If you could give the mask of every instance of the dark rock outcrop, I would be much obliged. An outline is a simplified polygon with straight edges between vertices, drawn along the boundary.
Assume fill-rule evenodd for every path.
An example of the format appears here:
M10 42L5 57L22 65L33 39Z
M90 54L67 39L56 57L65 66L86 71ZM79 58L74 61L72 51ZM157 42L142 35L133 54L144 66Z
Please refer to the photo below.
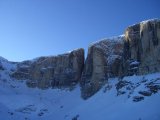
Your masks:
M44 88L53 87L57 87L70 86L75 83L77 83L80 79L84 64L84 50L82 49L78 49L68 53L56 56L46 57L42 57L35 59L31 61L25 61L17 65L17 69L11 76L17 79L28 79L27 81L27 85L30 87L38 87L44 89Z
M5 66L2 64L8 62L8 60L0 56L0 69L1 71L5 70Z
M144 100L144 97L142 96L134 96L133 99L134 102L138 102Z
M122 70L121 71L122 61L123 47L123 43L124 37L122 36L118 36L120 37L116 37L108 39L103 40L95 43L90 46L88 50L88 53L84 68L81 80L82 93L82 97L85 98L87 98L94 94L96 92L103 86L106 81L106 80L108 77L112 77L120 75Z
M152 92L148 91L139 91L139 95L140 94L144 96L151 96L152 94Z
M4 68L2 64L1 63L0 61L0 70L4 70Z

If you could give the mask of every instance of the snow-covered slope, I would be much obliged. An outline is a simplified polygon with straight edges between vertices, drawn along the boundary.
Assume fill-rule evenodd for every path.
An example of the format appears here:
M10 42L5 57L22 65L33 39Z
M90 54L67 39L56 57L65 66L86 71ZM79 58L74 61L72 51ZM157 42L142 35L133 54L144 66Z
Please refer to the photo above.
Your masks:
M118 83L119 83L118 79L114 78L115 79L109 79L109 81L107 85L103 88L95 95L82 104L78 107L72 111L72 116L78 114L79 116L79 120L159 120L160 118L160 113L159 109L160 105L160 94L159 92L155 94L154 93L150 96L144 96L139 92L145 91L149 91L146 87L147 83L151 83L155 80L157 80L158 81L154 82L155 84L160 85L160 73L154 73L156 74L152 74L144 76L136 76L126 77L122 80L131 83L127 85L125 85L120 89L122 94L117 94L120 92L116 90L117 84ZM134 98L142 98L141 100L136 102Z
M108 80L108 82L100 91L90 98L84 101L80 96L80 88L78 84L73 90L69 89L51 89L43 90L32 88L28 88L23 80L14 80L9 77L9 73L14 69L16 64L12 64L6 60L1 60L1 64L6 69L0 70L0 120L126 120L160 120L160 110L159 112L160 104L160 73L148 74L150 75L136 76L124 77L123 79L113 78Z

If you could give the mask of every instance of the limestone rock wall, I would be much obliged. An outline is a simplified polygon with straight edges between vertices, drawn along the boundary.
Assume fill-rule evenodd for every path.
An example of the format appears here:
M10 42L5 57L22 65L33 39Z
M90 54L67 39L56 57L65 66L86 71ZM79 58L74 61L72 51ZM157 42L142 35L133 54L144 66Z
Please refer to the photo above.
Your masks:
M82 92L82 96L83 98L87 98L94 94L97 91L103 86L108 78L108 77L112 77L120 75L122 70L121 71L122 62L123 46L124 36L118 36L120 37L116 37L108 39L103 40L95 43L90 46L88 50L88 53L83 72L81 80Z
M89 46L88 51L87 57L84 65L84 50L82 49L75 50L69 53L64 54L56 56L46 57L41 57L32 61L28 61L22 62L17 64L17 69L11 76L17 79L28 79L27 84L30 87L36 87L43 88L54 87L69 86L80 81L82 97L86 99L96 93L107 81L109 77L122 77L127 75L151 73L160 71L160 19L154 19L152 20L144 21L140 23L130 26L125 30L125 35L106 39L94 43Z
M155 72L160 71L160 20L156 19L153 19L155 20L145 21L140 23L132 26L128 27L125 32L125 40L124 55L125 60L132 59L133 59L140 62L139 70L139 74L142 74Z
M31 61L27 61L20 63L17 65L17 69L11 76L17 79L28 79L27 84L30 87L37 87L41 88L56 87L69 86L73 84L78 82L80 79L84 64L84 50L82 49L78 49L68 53L56 56L46 57L41 57Z
M144 74L149 73L156 72L160 71L160 20L156 19L145 21L142 22L128 27L125 32L125 35L120 37L109 39L103 40L95 43L90 46L89 48L87 57L81 80L81 90L82 96L85 100L86 99L96 93L107 81L108 77L118 77L120 78L124 76L136 74Z

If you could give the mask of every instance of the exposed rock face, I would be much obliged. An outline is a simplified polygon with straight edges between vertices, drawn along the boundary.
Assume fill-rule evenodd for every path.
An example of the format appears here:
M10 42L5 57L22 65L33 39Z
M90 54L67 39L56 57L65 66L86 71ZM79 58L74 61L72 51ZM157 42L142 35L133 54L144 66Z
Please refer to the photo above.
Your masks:
M4 70L4 68L2 64L1 63L0 61L0 70Z
M1 71L5 70L5 66L2 64L9 61L4 58L0 56L0 71Z
M56 56L48 57L41 57L36 59L32 61L26 61L18 64L17 67L17 71L15 71L12 75L12 77L14 77L18 79L29 79L29 81L27 81L27 85L30 87L38 87L44 89L42 88L54 87L58 87L69 86L73 84L73 83L77 83L81 77L82 69L83 71L84 61L84 50L82 49L78 49L68 53Z
M155 19L147 21L128 27L125 32L125 39L124 55L125 55L124 57L126 61L130 59L135 60L140 62L139 71L140 74L142 74L154 72L160 71L160 20Z
M32 61L27 61L17 64L17 70L10 76L12 76L18 79L28 79L27 84L30 87L37 87L42 88L55 87L69 86L73 84L73 83L77 83L80 79L82 97L85 99L91 96L99 90L107 81L108 77L114 77L128 75L139 74L143 74L155 72L160 71L160 20L154 19L155 20L150 20L139 23L128 27L125 32L125 35L123 36L116 37L102 40L93 44L89 47L88 52L87 58L84 66L84 50L82 49L75 50L70 53L65 54L56 56L48 57L41 57ZM4 70L3 69L0 64L0 70Z
M103 40L93 44L89 47L88 52L87 58L85 64L84 70L82 76L81 83L82 89L82 96L83 98L87 98L89 97L99 90L106 81L106 78L120 75L122 70L122 62L123 46L124 36L119 36L119 37L108 39Z
M16 71L14 71L11 75L11 77L13 77L19 80L24 79L30 79L30 73L29 75L30 71L31 68L30 68L32 64L32 62L31 61L26 61L18 63L17 62L17 67Z
M111 39L112 40L105 40L98 42L94 44L89 47L88 54L82 76L81 84L82 88L82 98L86 98L92 95L100 89L103 84L104 84L108 77L128 75L137 74L143 74L155 72L160 71L160 20L156 19L152 20L150 20L142 22L138 24L136 24L127 28L125 32L125 36L117 38L118 39L122 42L118 42ZM123 53L122 51L123 48Z

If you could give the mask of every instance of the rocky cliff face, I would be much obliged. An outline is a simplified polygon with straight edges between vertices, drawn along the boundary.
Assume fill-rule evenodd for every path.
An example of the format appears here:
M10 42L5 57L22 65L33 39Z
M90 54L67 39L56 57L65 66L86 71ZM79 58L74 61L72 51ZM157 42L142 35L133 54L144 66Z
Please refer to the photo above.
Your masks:
M70 86L73 84L77 83L80 79L84 64L84 50L82 49L78 49L68 53L56 56L48 57L41 57L31 61L25 61L17 65L17 69L11 76L17 79L28 79L27 81L27 85L30 87L38 87L44 89L44 88L53 87L59 87Z
M142 74L154 72L160 71L160 20L156 19L153 20L145 21L135 25L128 27L125 32L125 40L124 55L125 60L134 60L139 62L140 64L139 69L139 73Z
M37 87L42 88L55 87L70 86L75 83L76 83L80 80L81 89L82 97L85 99L91 96L99 90L107 81L109 77L120 77L128 75L139 74L143 74L155 72L160 71L160 20L154 19L155 20L150 20L139 23L128 27L125 32L124 36L115 37L99 41L89 46L87 58L84 66L84 50L82 49L75 50L69 53L61 55L49 57L41 57L31 61L25 61L17 64L17 70L12 73L11 76L17 79L28 79L26 84L30 87ZM0 63L0 70L4 69Z
M83 98L87 98L94 94L97 91L102 87L108 78L108 77L112 77L120 75L122 70L121 71L122 62L123 46L124 36L118 36L120 37L116 37L108 39L103 40L95 43L90 46L88 50L88 53L83 72L81 81L82 91L82 96Z
M150 20L139 23L128 27L125 32L125 35L123 36L112 39L108 39L100 41L90 46L88 52L87 58L85 64L84 70L82 76L81 82L82 90L82 97L86 99L87 98L91 96L101 88L106 81L107 81L108 77L120 77L128 75L139 74L143 74L155 72L160 71L160 20L156 19L152 20Z

